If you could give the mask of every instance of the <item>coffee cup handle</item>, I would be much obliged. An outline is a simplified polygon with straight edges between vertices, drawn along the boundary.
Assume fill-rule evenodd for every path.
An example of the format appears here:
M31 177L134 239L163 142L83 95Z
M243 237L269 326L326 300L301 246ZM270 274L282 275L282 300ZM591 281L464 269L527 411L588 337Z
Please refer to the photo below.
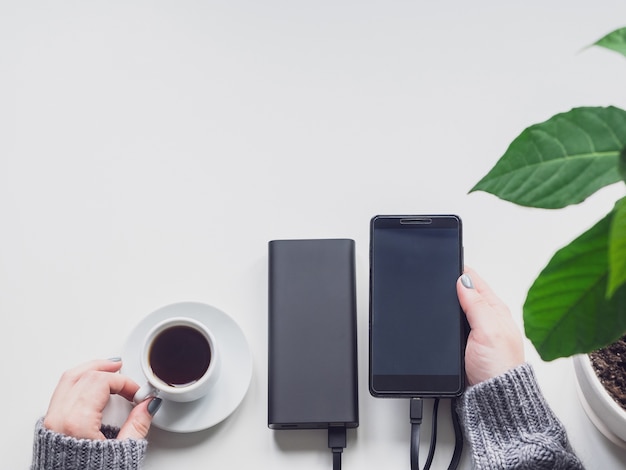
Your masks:
M138 404L146 400L147 398L157 396L157 390L153 386L147 383L140 387L140 388L135 394L133 398L133 403Z

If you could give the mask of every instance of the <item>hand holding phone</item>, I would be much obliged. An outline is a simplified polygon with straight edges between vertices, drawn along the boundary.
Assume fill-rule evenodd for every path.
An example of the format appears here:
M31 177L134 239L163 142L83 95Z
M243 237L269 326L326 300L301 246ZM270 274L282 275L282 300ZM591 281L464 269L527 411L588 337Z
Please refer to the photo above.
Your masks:
M497 376L525 362L523 339L521 332L515 322L507 305L502 302L491 289L489 285L473 270L466 268L464 276L457 282L457 290L460 303L465 313L471 329L467 342L465 358L468 385L473 385Z

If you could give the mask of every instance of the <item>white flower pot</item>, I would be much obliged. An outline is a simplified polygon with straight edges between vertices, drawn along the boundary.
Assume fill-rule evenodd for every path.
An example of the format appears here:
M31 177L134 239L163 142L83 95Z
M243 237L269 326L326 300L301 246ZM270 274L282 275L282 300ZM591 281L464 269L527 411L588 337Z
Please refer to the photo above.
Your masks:
M594 370L589 357L587 354L579 355L573 357L574 368L577 380L578 395L584 410L599 431L606 437L614 443L626 449L626 412L609 394L601 383Z

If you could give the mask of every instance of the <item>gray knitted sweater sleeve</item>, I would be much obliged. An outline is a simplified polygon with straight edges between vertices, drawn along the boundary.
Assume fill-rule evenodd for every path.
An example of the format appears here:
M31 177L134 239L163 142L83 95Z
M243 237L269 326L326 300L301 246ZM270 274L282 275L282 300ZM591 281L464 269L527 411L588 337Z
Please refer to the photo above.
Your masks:
M43 418L37 422L34 441L31 470L133 470L140 469L147 446L147 441L129 439L119 440L115 439L120 429L103 425L102 432L108 438L102 441L72 438L46 429L43 425Z
M468 388L459 402L459 412L465 436L471 447L474 468L478 470L489 469L548 469L552 470L567 469L583 469L583 465L570 448L565 430L546 402L537 384L533 370L529 364L523 364L497 377Z

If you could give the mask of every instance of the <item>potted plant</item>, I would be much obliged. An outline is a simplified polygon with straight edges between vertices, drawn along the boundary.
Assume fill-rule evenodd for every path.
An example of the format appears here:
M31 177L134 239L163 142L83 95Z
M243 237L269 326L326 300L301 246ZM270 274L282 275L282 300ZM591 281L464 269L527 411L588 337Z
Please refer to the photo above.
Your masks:
M617 201L613 209L590 229L556 252L529 289L523 308L525 333L544 360L573 356L584 408L599 429L617 444L626 444L626 317L626 197ZM605 107L580 107L555 115L546 121L526 128L511 144L493 168L470 191L485 191L519 205L538 208L556 209L580 203L602 187L626 180L626 111L613 106ZM624 355L616 361L621 368L621 383L611 384L604 380L601 386L594 370L610 359L612 349L622 349ZM626 27L612 32L593 44L626 55ZM611 397L605 390L614 388L624 401L618 405L619 397Z

